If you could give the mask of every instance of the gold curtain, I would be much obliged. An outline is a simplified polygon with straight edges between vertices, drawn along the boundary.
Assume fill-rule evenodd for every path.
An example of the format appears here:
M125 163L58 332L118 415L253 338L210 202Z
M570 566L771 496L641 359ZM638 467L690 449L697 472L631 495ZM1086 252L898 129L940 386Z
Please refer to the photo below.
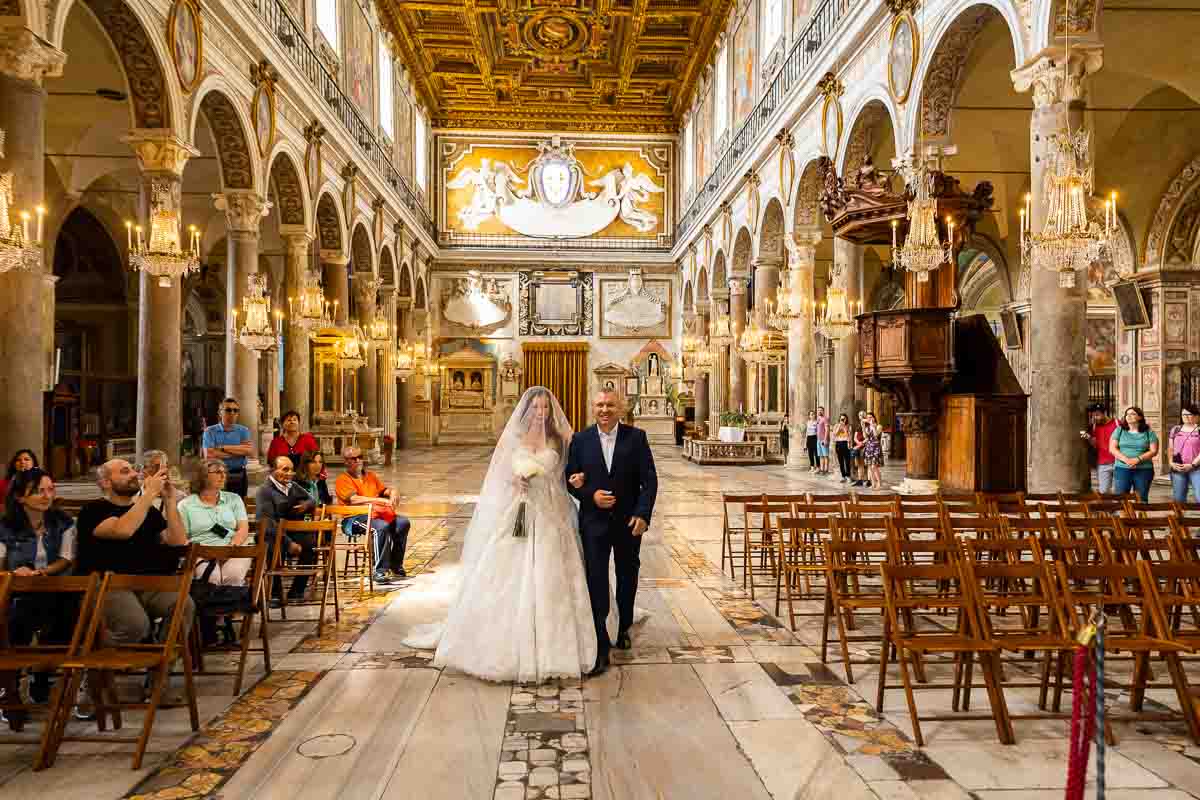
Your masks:
M588 343L522 343L524 366L524 388L543 386L555 394L574 430L578 431L586 427L590 418L589 409L589 383L587 366L589 347Z

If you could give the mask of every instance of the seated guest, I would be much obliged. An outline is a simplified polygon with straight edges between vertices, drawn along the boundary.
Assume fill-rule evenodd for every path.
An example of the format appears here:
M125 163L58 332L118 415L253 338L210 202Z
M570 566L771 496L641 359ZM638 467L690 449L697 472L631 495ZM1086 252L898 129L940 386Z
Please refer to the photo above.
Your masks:
M179 502L179 512L191 543L208 546L240 546L254 543L249 531L247 513L241 497L224 490L227 473L224 463L217 459L209 459L198 464L190 486L192 493ZM198 563L195 569L195 578L203 578L207 572L209 582L217 585L244 586L253 561L249 558L230 558L213 563L206 560ZM200 623L203 640L206 645L214 643L217 638L217 618L201 615ZM228 642L234 638L231 624L226 620L225 633Z
M269 446L267 455L268 463L274 463L274 459L281 455L286 455L292 460L294 468L299 466L301 456L305 453L319 451L319 445L311 433L300 433L300 414L294 410L288 410L282 418L282 433L274 437Z
M326 505L332 503L332 498L325 479L325 466L322 454L317 451L311 451L303 454L300 458L300 463L295 482L308 494L309 498L319 505Z
M0 522L0 567L21 576L46 576L63 575L69 571L75 556L76 534L74 522L69 515L52 507L55 497L55 485L50 475L35 467L16 474L5 502L4 515ZM48 594L18 595L11 600L8 609L8 632L11 645L29 645L36 633L41 644L64 644L70 641L77 612L77 596ZM30 693L36 703L45 703L49 696L49 673L35 671Z
M122 459L112 459L97 469L98 484L105 497L83 505L77 521L78 543L77 573L112 572L137 575L169 575L175 573L186 553L187 536L177 505L179 493L162 470L139 481L138 473L130 463ZM150 637L153 620L170 616L177 601L186 603L183 621L188 630L195 610L190 597L178 598L175 592L134 592L122 590L109 593L102 611L107 640L115 644L138 644ZM161 512L153 503L162 497Z
M205 429L202 439L203 450L202 458L219 458L223 460L228 470L227 489L244 498L248 490L247 458L255 453L248 426L237 423L240 407L239 403L233 398L226 398L221 405L221 421Z
M256 509L258 536L266 538L269 554L274 546L276 524L283 520L302 520L312 515L317 505L302 488L294 482L294 467L288 456L277 456L272 463L272 472L258 490L256 497ZM310 565L316 563L316 535L312 533L294 533L285 536L284 543L288 555L299 560L299 564ZM288 593L288 601L297 601L302 599L307 588L308 576L302 575L294 578ZM272 588L272 607L278 607L282 589L281 579L275 578Z
M36 455L31 449L19 449L10 460L5 477L0 480L0 502L6 497L11 483L17 474L40 466Z
M389 488L384 486L376 474L366 470L361 450L356 447L345 447L342 453L348 470L336 479L335 490L339 503L349 505L372 505L371 526L375 537L374 544L375 562L373 566L375 583L386 585L406 576L403 564L410 524L410 520L395 513L396 494ZM364 533L366 515L344 519L343 531L348 537Z

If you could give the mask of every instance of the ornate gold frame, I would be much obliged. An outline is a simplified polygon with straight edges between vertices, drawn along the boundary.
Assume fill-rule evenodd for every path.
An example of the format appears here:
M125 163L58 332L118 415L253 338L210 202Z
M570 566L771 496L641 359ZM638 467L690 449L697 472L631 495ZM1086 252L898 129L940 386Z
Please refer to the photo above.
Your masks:
M255 130L255 137L262 159L267 158L275 141L277 132L276 121L277 108L274 83L268 80L262 80L256 88L251 105L251 117ZM265 99L269 106L269 131L265 141L261 137L262 132L258 130L259 119L258 115L260 104Z
M910 11L904 11L893 18L889 39L889 43L885 67L889 90L895 102L900 105L906 102L911 92L915 77L920 51L920 34L917 28L915 19ZM899 92L894 84L891 67L891 55L901 24L907 20L912 51L912 57L907 84L903 93Z
M191 93L200 83L204 76L204 43L203 20L198 0L174 0L166 20L166 33L168 45L177 77L184 93ZM184 81L180 66L178 44L176 40L176 18L181 8L186 6L191 11L196 24L196 68L194 78L190 84Z
M831 160L836 162L838 155L838 150L844 122L840 103L837 97L831 94L826 97L821 116L822 134L822 139L827 155ZM831 108L837 113L837 137L831 147L829 142L825 140L828 130L828 118Z

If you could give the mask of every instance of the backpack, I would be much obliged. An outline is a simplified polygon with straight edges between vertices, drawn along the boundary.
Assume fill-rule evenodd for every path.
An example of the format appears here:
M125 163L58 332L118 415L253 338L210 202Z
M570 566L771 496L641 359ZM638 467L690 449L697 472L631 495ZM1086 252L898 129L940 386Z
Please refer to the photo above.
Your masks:
M211 584L210 578L217 565L215 560L209 562L200 578L193 578L190 590L190 595L195 605L197 616L216 617L239 613L253 613L255 609L251 599L250 588L246 586L230 586Z

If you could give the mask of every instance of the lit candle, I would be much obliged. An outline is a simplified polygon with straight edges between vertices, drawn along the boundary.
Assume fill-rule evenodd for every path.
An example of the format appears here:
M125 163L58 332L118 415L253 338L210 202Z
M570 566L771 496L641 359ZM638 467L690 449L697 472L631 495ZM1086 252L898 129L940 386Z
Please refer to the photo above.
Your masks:
M1024 208L1021 208L1019 212L1019 237L1021 245L1024 245L1026 218L1026 212Z
M144 243L142 235L143 230L141 225L135 226L136 239L138 251L140 252L144 250Z
M892 234L892 243L894 249L897 245L898 225L898 220L892 220L891 224Z
M127 220L125 223L125 226L127 230L127 246L129 251L133 251L132 224L133 223Z
M28 223L30 216L28 212L21 212L22 228L22 239L23 243L28 244L29 242L28 227Z
M37 223L37 234L36 243L40 245L43 238L43 220L46 210L44 206L39 205L36 207Z
M952 218L948 216L946 219L947 227L947 236L948 244L953 248L953 238L954 224Z
M230 329L231 333L236 334L237 330L237 325L236 321L238 313L238 310L235 308L231 310L231 322Z

